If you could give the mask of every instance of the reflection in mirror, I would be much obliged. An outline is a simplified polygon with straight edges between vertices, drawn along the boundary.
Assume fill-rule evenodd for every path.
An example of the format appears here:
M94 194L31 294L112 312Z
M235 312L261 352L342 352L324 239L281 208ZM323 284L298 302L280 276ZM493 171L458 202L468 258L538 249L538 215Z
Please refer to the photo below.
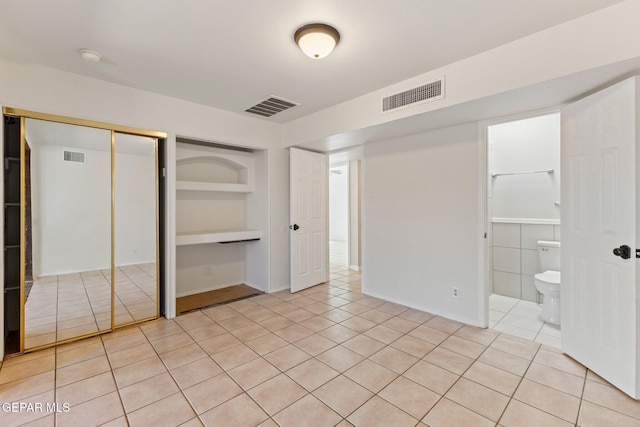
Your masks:
M115 172L114 213L115 222L114 249L115 276L114 327L157 316L157 277L156 272L157 258L156 163L156 139L148 137L116 133L114 146L115 150L114 167Z
M25 262L24 348L27 349L97 332L111 329L111 284L111 131L26 118L25 134L26 143L25 198Z

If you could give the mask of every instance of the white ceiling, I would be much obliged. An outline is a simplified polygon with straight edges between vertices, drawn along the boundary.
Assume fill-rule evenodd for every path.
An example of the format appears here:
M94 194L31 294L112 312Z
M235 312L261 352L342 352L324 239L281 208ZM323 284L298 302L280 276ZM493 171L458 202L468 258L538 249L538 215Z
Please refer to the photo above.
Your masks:
M298 107L265 120L284 123L397 82L487 50L616 3L621 0L538 0L532 1L488 0L155 0L0 0L0 56L20 61L34 63L243 114L243 110L271 94L302 103ZM334 53L322 60L312 60L298 50L292 38L297 27L316 21L331 24L339 30L342 38ZM82 61L78 53L81 48L96 50L104 56L98 64Z

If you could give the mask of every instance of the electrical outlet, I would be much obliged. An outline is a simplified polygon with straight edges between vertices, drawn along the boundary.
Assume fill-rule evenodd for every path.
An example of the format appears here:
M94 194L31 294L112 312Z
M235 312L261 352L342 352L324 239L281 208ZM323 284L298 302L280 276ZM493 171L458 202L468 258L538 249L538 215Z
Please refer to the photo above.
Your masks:
M212 270L210 265L207 265L203 267L203 275L207 276L208 275L212 275Z
M452 287L452 297L455 298L460 298L460 291L458 287Z

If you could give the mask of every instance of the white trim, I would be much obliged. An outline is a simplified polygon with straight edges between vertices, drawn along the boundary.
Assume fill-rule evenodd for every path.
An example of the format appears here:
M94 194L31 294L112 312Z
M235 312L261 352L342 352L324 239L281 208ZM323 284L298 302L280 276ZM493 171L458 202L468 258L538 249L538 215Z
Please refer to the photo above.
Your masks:
M509 223L532 224L541 224L560 225L560 219L549 219L527 218L492 218L491 221L493 223Z
M270 289L267 293L269 294L278 292L286 290L290 290L290 285L284 285L284 286L276 288L274 288Z
M361 269L361 267L356 265L349 265L348 268L349 270L360 271Z

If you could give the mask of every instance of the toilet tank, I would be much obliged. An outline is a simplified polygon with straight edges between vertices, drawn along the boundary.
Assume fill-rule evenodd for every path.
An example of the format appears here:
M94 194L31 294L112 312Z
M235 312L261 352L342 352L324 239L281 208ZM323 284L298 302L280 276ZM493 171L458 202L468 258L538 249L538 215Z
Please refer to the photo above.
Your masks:
M560 242L556 241L538 241L538 251L540 263L541 271L560 271Z

